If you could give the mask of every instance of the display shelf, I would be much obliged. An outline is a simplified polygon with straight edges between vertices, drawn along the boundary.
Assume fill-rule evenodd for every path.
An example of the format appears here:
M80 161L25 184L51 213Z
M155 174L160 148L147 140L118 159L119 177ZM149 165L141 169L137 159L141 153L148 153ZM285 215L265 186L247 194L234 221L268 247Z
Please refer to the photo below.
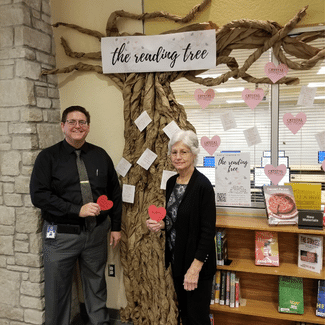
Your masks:
M221 228L248 229L246 230L259 230L281 232L288 232L293 233L306 234L325 235L325 230L303 229L299 229L298 226L287 225L279 226L269 226L267 222L267 217L248 217L224 215L219 215L218 213L217 218L216 227Z
M211 305L210 308L211 312L223 312L241 314L246 315L250 315L256 317L263 317L277 319L299 322L306 322L316 324L324 324L324 318L319 317L315 315L315 309L310 306L305 306L303 315L282 313L278 312L278 304L275 302L271 302L256 300L246 300L246 306L241 306L237 308L231 308L228 306L224 306L217 304Z
M295 322L306 322L314 324L325 324L325 319L315 315L316 305L317 279L325 279L325 268L319 273L309 271L298 267L298 234L320 235L325 236L325 230L301 229L296 226L289 225L277 226L269 226L266 217L233 215L218 213L217 216L216 228L226 228L228 248L228 256L231 261L230 265L218 266L218 270L232 271L236 273L240 281L242 297L246 299L246 306L241 306L238 308L231 308L228 306L222 306L218 304L211 305L211 312L218 321L218 316L224 318L231 319L231 314L238 321L238 315L245 315L241 321L241 325L256 324L256 325L263 324L262 318L267 319L271 322L291 325ZM278 313L278 282L279 276L293 276L303 278L304 284L304 315ZM255 231L270 231L278 233L280 266L276 267L270 266L259 266L255 265ZM325 258L325 251L323 257L323 266Z
M282 262L279 267L267 266L259 266L255 265L255 261L247 259L233 259L230 265L218 266L218 270L227 270L232 271L252 273L261 274L265 274L287 276L287 275L304 278L317 279L325 279L325 269L322 270L321 273L318 273L310 271L297 267L297 264Z

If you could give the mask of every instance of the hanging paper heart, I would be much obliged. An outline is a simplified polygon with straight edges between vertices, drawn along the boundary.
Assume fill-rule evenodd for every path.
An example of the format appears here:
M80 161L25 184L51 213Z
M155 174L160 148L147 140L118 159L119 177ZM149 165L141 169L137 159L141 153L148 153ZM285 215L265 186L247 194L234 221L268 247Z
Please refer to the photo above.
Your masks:
M322 164L322 168L325 172L325 159Z
M287 75L288 70L289 70L288 66L282 63L280 64L276 67L274 63L273 62L269 62L265 65L264 70L266 74L273 83L275 83L282 78Z
M283 121L284 123L289 129L293 134L296 134L302 127L305 123L307 119L307 117L305 113L301 112L294 116L290 113L286 113L283 117Z
M98 197L97 202L97 203L103 211L111 209L113 207L113 203L110 199L109 201L106 195L102 195Z
M251 109L253 109L263 100L264 94L264 90L260 88L256 88L254 92L248 89L244 89L242 93L242 98Z
M213 155L217 149L220 145L221 141L219 136L217 135L213 137L212 137L211 141L208 137L204 136L201 139L201 144L204 149L211 155Z
M215 93L213 89L209 89L205 92L204 92L200 89L196 89L194 93L194 96L197 102L198 102L202 109L204 109L211 103L215 96Z
M164 219L164 218L166 214L166 209L163 207L158 208L154 205L150 205L148 209L148 211L149 215L152 220L157 220L155 221L159 222Z
M283 164L282 164L277 167L275 167L271 164L267 164L269 165L265 165L264 170L265 174L271 181L274 185L278 185L278 184L286 174L286 166Z

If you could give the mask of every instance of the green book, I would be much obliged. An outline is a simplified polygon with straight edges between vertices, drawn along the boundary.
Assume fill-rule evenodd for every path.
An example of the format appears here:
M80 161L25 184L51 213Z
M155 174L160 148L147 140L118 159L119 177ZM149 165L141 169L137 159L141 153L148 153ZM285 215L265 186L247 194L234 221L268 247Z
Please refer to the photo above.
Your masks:
M279 276L279 302L278 311L281 312L286 313L303 314L304 312L303 285L303 280L302 278L286 276Z

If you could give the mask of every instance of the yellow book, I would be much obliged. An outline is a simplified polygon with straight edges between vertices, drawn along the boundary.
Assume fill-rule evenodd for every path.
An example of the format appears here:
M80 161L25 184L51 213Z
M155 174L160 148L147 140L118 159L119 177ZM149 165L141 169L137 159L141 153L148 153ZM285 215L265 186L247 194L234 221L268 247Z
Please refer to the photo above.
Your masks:
M313 210L321 210L321 183L289 183L284 185L291 185L294 195L296 203L297 208L298 210L302 209Z

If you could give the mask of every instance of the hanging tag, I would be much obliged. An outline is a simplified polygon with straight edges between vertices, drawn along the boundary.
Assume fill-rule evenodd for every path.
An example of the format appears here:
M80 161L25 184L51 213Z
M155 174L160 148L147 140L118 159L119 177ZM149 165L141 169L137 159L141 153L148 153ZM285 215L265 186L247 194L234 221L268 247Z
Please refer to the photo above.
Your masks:
M48 239L55 239L56 237L57 229L57 225L49 225L47 226L46 237Z

